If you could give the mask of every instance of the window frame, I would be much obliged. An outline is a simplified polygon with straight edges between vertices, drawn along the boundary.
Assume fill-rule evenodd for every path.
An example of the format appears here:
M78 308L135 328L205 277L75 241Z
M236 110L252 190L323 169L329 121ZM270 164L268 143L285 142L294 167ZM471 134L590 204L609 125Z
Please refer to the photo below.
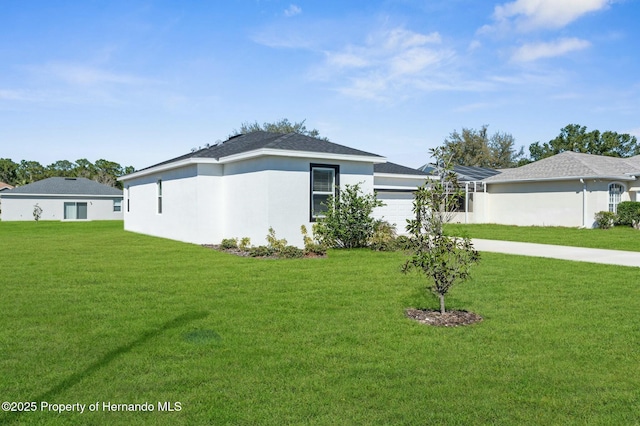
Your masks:
M88 202L84 202L70 201L69 202L65 201L63 204L63 220L88 220ZM69 206L73 206L73 213L74 213L72 218L67 217L67 209ZM81 205L84 206L85 217L81 218L78 217L80 211L79 209Z
M617 207L620 202L622 202L622 196L626 191L626 186L619 182L612 182L608 184L608 211L610 212L617 213ZM620 191L616 193L612 192L612 187L616 187L620 188Z
M162 190L162 179L158 179L156 184L157 192L157 214L162 214L163 210L163 205L162 199L163 195Z
M328 164L310 163L309 192L310 197L309 202L309 216L310 222L316 222L318 218L324 217L324 215L314 215L314 195L328 195L337 196L339 192L340 166L333 164ZM333 170L333 191L314 191L314 169L318 169Z

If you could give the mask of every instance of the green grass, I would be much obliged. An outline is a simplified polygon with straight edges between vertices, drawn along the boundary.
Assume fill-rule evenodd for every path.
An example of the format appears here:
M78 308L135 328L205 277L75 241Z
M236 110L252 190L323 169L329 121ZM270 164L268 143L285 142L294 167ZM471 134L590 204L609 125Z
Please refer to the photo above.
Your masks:
M121 231L121 223L24 223L0 222L0 246L3 264L0 275L0 399L4 401L47 401L51 403L155 403L155 412L35 413L0 413L0 423L47 424L323 424L637 424L640 418L640 293L638 269L485 253L470 282L453 289L446 306L481 313L486 320L471 327L431 328L404 318L405 307L437 307L437 300L423 295L421 278L398 272L404 255L363 250L331 251L326 259L266 260L235 257L196 246ZM157 412L157 401L181 402L181 412Z
M616 227L607 230L599 229L584 229L561 227L514 226L490 224L448 224L445 231L450 235L468 236L472 238L526 242L594 248L635 251L640 251L640 231L629 227Z

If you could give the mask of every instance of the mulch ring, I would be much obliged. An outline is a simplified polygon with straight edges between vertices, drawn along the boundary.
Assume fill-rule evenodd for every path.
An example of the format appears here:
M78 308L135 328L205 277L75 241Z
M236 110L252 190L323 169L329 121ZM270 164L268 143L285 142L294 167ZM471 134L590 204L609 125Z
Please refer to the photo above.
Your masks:
M464 325L468 325L480 322L484 319L480 316L472 312L462 311L447 311L443 314L435 310L426 310L410 308L405 311L406 316L423 324L435 326L454 327Z

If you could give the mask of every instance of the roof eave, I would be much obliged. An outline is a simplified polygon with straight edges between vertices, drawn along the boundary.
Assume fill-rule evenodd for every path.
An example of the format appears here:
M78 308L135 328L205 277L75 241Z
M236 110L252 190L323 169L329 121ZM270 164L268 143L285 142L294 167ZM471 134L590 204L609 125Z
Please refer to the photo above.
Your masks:
M8 197L18 197L22 196L39 197L64 197L68 198L75 197L101 198L106 198L123 197L123 194L101 195L93 194L69 194L47 193L23 193L25 192L17 193L5 193L0 194L1 198Z
M296 158L310 158L337 161L347 161L371 163L375 164L388 162L385 157L374 155L365 155L341 154L309 151L287 150L268 148L261 149L235 154L220 158L219 162L223 164L229 163L265 156L291 157Z
M118 181L125 181L145 176L194 164L224 164L251 159L263 156L274 156L300 158L310 158L335 161L344 161L361 162L374 164L387 162L386 158L381 156L341 154L306 151L299 151L275 149L267 149L269 148L250 151L219 158L193 157L152 167L126 175L119 177Z
M190 157L185 159L148 168L122 176L117 179L119 181L125 181L153 174L164 171L170 170L194 164L220 164L219 160L214 158L200 157Z
M436 177L431 175L403 174L389 173L375 172L374 170L374 177L396 178L409 179L419 180L423 181L431 179L432 181Z
M577 176L559 177L537 178L515 179L489 180L480 181L486 184L507 183L518 183L537 182L560 181L571 181L583 179L603 179L612 180L633 181L637 179L633 176L617 175L597 175L593 176Z

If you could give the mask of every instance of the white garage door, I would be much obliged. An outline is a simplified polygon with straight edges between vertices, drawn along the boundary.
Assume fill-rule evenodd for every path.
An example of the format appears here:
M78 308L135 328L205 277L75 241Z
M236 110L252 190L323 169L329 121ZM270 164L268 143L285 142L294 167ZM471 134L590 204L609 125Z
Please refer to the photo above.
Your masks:
M381 219L396 225L396 230L398 234L406 234L406 220L414 218L412 210L413 206L413 193L409 192L378 192L377 195L378 200L384 202L386 206L375 208L373 216L377 219Z

